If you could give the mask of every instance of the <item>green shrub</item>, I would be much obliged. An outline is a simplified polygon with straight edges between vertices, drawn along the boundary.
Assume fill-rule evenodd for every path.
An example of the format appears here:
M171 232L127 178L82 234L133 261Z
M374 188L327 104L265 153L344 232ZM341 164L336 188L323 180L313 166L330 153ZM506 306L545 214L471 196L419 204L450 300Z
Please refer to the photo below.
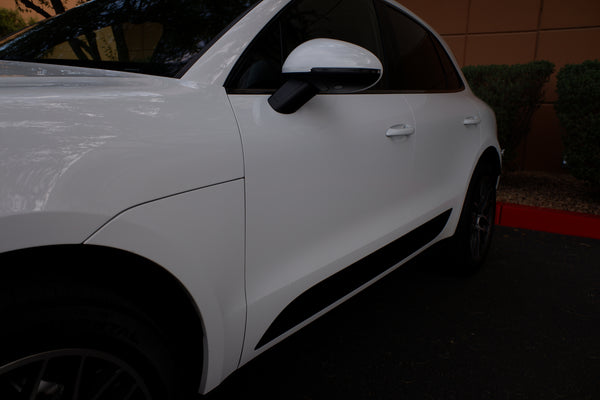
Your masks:
M504 165L509 169L516 169L520 167L517 162L516 157L517 148L529 132L533 113L539 106L543 98L543 88L554 70L554 64L547 61L535 61L528 64L468 66L463 68L463 72L475 95L487 103L494 110L497 119L498 137L501 147L505 150L504 157Z
M18 11L4 8L0 8L0 37L4 36L22 29L28 25L22 17Z
M557 86L558 100L555 107L559 120L565 131L563 138L565 150L565 158L568 168L575 177L600 185L600 62L596 60L574 65L566 65L559 72L557 76Z

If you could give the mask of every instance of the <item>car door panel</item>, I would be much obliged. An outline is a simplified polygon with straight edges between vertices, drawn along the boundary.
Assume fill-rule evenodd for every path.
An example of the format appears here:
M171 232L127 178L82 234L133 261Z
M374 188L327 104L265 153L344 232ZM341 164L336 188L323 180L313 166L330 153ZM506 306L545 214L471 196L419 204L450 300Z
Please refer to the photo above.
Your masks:
M318 95L293 115L281 115L272 110L265 95L231 95L230 99L240 127L245 159L247 230L246 268L247 274L248 322L246 350L252 352L264 332L285 306L311 286L406 233L415 217L411 210L411 175L413 167L414 138L386 138L388 128L401 123L414 124L410 110L403 95Z
M476 124L464 124L466 118L473 117L479 118L479 113L464 91L457 93L437 93L407 94L406 98L414 113L418 132L415 139L414 192L419 197L417 214L432 209L442 210L450 206L460 210L470 173L475 161L475 156L480 146L480 127Z
M414 15L387 1L375 0L374 4L380 21L382 40L385 56L384 69L387 69L387 89L404 93L415 118L415 159L413 181L413 194L417 199L414 211L418 216L431 210L441 211L451 208L460 211L471 171L476 161L476 155L480 146L480 126L481 118L461 77L441 40ZM459 212L453 216L451 227L455 226ZM444 235L450 235L454 229L449 229Z

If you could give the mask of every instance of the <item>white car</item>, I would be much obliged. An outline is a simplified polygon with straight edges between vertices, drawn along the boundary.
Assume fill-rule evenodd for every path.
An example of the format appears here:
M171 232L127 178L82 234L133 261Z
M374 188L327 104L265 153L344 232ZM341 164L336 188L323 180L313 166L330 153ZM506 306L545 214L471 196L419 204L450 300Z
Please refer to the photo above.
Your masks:
M94 0L0 40L0 334L0 399L185 399L191 393L208 393L236 369L439 241L448 267L462 273L473 271L481 264L489 246L495 211L495 194L501 163L493 112L472 94L446 44L423 21L393 1L381 0L203 0Z

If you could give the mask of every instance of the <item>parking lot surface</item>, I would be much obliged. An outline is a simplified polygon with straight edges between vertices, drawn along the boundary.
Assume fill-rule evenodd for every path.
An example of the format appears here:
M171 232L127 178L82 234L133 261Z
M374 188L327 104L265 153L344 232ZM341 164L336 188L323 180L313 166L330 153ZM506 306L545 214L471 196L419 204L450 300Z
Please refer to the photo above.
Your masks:
M414 260L243 367L205 398L210 400L251 398L264 399L537 399L600 399L600 240L498 227L490 254L483 270L470 278L455 278L443 273L443 266L435 265L427 255Z

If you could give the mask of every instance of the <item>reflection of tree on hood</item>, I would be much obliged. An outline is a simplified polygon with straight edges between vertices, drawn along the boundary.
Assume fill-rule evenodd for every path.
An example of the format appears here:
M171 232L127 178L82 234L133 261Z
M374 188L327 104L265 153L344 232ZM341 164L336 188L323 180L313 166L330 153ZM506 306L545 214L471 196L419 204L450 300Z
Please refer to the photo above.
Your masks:
M25 12L32 11L45 18L49 18L56 15L64 13L68 9L84 3L88 0L15 0L15 4L20 11Z
M0 37L4 36L22 29L28 25L28 24L17 10L12 10L0 7ZM34 20L28 23L31 24L36 22Z
M60 15L42 22L26 32L7 41L0 42L0 59L24 61L47 62L85 66L146 72L172 76L194 57L199 54L217 35L255 1L249 0L92 0L88 2L83 0L30 0L15 0L22 4L35 2L47 6L51 6ZM136 26L144 37L144 29L151 30L157 41L153 46L147 59L141 60L132 56L138 49L127 39L126 30ZM108 60L102 56L108 54L96 36L101 29L105 35L107 28L111 33L111 38L117 56ZM49 56L55 47L67 43L77 59L59 60ZM136 64L124 68L120 66L109 66L107 62ZM63 3L82 4L66 11Z

